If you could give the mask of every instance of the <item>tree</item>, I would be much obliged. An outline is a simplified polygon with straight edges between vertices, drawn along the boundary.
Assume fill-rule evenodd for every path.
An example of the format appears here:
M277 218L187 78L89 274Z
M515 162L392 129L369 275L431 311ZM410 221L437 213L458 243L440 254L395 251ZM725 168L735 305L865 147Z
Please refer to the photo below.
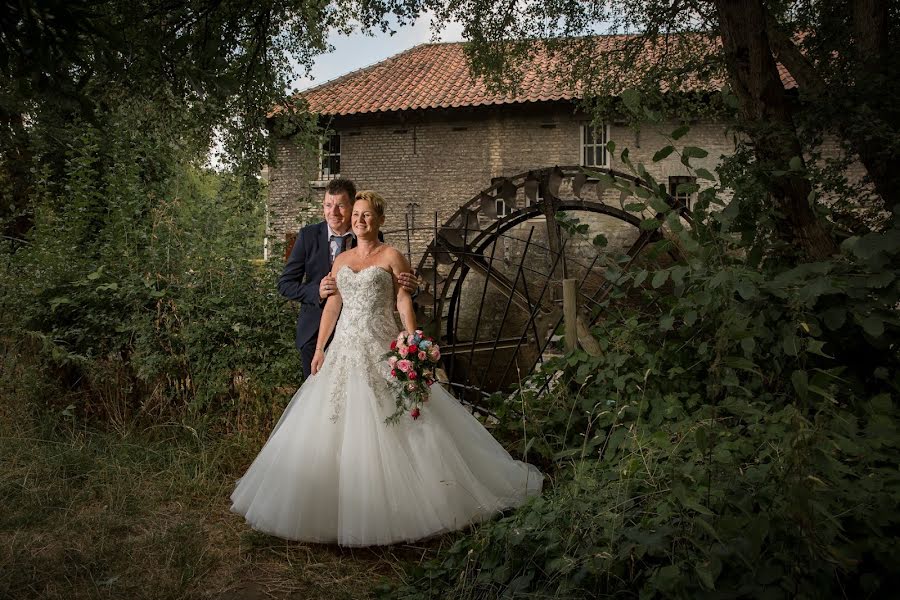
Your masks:
M617 3L516 1L498 4L476 0L452 2L425 1L442 19L462 21L476 73L501 86L533 52L548 50L558 56L557 68L591 99L620 95L629 86L647 97L659 96L661 81L670 90L679 90L689 78L713 84L724 75L738 102L738 125L750 137L760 172L771 173L764 183L779 213L779 234L807 258L816 259L834 252L837 247L823 220L815 213L803 157L804 146L798 126L839 133L849 150L860 158L886 210L897 206L898 174L890 167L900 156L896 97L898 90L897 64L898 4L895 0L844 0L832 3L812 0L627 0ZM630 37L613 38L601 55L588 35L600 28L637 34ZM779 76L777 61L785 65L796 80L800 91L786 90ZM668 102L678 102L679 94L669 94ZM681 95L682 101L695 102L689 95Z
M811 207L810 199L812 185L799 169L786 171L785 167L793 161L802 163L802 146L797 134L793 116L793 107L786 94L770 46L766 29L766 12L761 0L715 0L724 57L730 84L740 102L740 114L745 129L753 140L756 157L764 172L782 172L771 177L768 186L772 197L784 215L781 234L783 238L799 245L810 258L819 259L834 253L838 248Z
M68 2L61 0L25 0L5 3L0 18L0 219L8 236L23 237L31 222L33 173L40 168L53 167L58 174L69 139L61 131L81 119L102 128L105 120L119 107L137 103L145 106L146 127L167 126L174 144L190 147L197 162L204 161L214 135L222 134L231 165L251 175L269 158L265 117L272 107L286 100L287 87L296 65L309 68L315 55L327 49L328 28L349 29L351 21L362 27L386 27L384 6L353 2L312 2L305 0L253 0L123 1Z
M891 211L900 201L900 173L890 167L897 157L900 131L900 112L896 100L898 73L898 57L896 48L898 7L896 2L873 0L853 0L844 2L818 3L808 2L793 10L775 7L767 13L767 32L776 58L787 67L800 86L802 106L809 112L823 116L826 122L832 123L865 167L887 211Z

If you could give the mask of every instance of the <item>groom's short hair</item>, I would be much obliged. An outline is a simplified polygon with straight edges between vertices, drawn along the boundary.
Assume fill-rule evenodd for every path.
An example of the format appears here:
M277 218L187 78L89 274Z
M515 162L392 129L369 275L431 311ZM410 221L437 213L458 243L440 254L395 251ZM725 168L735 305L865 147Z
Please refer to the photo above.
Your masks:
M337 195L341 193L346 193L350 203L352 205L356 198L356 187L353 181L347 178L338 177L329 181L325 189L326 193L333 195Z

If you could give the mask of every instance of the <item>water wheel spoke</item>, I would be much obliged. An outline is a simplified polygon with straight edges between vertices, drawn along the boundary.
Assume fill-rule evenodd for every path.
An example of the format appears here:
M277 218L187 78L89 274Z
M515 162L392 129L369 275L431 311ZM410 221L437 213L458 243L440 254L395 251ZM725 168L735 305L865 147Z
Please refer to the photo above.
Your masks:
M490 269L484 258L477 255L466 255L461 258L469 268L483 276L493 285L507 296L512 297L512 301L517 307L527 311L532 308L523 287L521 284L514 285L506 276L494 269ZM546 302L541 308L548 311L552 309L552 303Z
M580 211L601 215L600 224L611 218L633 227L637 234L630 245L615 248L627 255L623 269L633 268L647 245L664 238L660 229L645 231L640 228L642 216L624 211L624 202L641 187L655 194L657 190L635 176L600 167L565 166L531 170L511 177L496 177L490 185L458 208L441 226L435 216L432 241L418 266L423 285L417 296L419 323L429 319L441 342L451 384L471 401L488 391L508 388L535 369L547 352L558 353L552 337L563 318L560 304L562 280L571 276L582 280L578 286L581 309L576 321L577 337L589 341L591 316L613 289L596 268L598 253L590 263L580 260L586 249L581 236L569 236L556 218L559 211ZM627 184L621 207L607 200L616 181ZM527 240L515 235L538 216L544 219L533 241L534 224ZM666 197L666 202L690 225L690 212L676 200ZM566 246L578 244L578 251L566 256ZM668 253L679 259L677 243ZM477 278L475 285L467 278L470 274ZM411 242L407 231L407 252Z

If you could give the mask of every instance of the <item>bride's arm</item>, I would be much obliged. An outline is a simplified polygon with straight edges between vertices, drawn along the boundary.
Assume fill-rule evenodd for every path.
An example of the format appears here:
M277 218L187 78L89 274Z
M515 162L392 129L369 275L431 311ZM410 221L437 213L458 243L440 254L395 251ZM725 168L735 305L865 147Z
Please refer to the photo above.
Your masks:
M324 362L324 347L331 336L335 326L342 307L342 298L340 292L336 290L333 295L329 296L324 307L320 321L319 329L314 356L311 362L311 372L313 376L318 372ZM338 272L336 268L332 270L332 275ZM335 268L338 264L336 260Z
M397 293L396 300L397 309L400 314L402 322L406 331L411 332L415 331L416 327L416 317L413 303L412 296L409 290L399 283L398 275L402 273L411 273L411 268L405 256L398 251L394 251L391 261L391 268L393 272L395 281L395 288Z

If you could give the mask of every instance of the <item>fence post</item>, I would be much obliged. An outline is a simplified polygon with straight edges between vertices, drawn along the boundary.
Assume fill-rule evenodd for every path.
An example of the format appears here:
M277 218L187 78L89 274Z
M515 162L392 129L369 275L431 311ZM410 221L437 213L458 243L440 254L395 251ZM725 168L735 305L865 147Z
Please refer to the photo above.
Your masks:
M578 340L576 303L577 299L576 279L572 278L563 279L563 313L566 348L567 352L573 352L577 347Z

